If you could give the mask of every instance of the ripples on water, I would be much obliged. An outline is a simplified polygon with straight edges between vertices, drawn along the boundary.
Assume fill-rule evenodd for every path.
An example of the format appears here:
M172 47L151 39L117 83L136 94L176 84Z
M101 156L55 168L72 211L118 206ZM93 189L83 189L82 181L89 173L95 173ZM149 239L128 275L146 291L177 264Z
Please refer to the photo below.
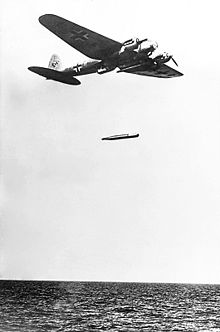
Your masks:
M220 285L157 284L135 283L76 282L19 281L2 281L0 283L0 331L8 332L19 331L66 331L77 331L82 332L91 331L138 331L142 332L149 331L187 331L220 332Z

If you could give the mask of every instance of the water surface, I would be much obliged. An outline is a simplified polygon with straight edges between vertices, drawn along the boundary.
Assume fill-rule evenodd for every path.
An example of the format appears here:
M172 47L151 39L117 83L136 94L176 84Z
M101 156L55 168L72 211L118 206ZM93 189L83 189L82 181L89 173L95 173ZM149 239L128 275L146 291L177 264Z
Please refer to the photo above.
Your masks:
M129 331L139 331L143 332L150 331L183 331L192 332L196 331L211 332L220 332L220 285L161 284L139 283L116 283L94 282L65 282L43 281L8 281L0 280L0 331L8 332L17 331L85 331Z

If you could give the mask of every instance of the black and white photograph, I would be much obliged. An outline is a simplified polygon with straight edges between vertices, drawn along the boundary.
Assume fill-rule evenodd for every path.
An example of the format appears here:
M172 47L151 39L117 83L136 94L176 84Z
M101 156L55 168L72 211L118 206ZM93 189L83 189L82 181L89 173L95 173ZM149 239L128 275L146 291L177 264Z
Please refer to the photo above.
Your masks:
M0 332L183 332L220 332L220 37L219 2L215 0L156 0L62 0L0 0L0 195Z

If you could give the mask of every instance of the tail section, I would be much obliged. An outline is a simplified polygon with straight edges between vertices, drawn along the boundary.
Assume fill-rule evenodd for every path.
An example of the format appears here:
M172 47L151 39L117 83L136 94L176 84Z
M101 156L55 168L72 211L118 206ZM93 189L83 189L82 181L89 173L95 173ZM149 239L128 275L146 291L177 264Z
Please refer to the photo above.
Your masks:
M65 71L61 71L61 61L59 57L57 55L53 54L51 57L50 62L49 60L48 68L43 67L35 66L28 67L29 70L39 75L44 77L49 80L52 80L71 85L79 85L82 83L74 77L72 72Z
M67 72L59 71L53 69L41 67L33 66L27 68L29 69L29 70L37 74L46 78L47 79L56 81L71 85L80 85L81 83L81 82Z
M57 71L61 70L61 61L58 55L54 54L53 54L50 59L48 66L49 69L57 70Z

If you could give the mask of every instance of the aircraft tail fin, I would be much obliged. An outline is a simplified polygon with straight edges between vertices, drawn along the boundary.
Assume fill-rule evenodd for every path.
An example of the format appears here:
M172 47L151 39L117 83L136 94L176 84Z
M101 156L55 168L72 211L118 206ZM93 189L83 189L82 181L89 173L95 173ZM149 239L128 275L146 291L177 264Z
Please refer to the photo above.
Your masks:
M61 70L61 61L58 55L54 54L53 54L50 59L48 66L49 69L57 70L57 71Z

